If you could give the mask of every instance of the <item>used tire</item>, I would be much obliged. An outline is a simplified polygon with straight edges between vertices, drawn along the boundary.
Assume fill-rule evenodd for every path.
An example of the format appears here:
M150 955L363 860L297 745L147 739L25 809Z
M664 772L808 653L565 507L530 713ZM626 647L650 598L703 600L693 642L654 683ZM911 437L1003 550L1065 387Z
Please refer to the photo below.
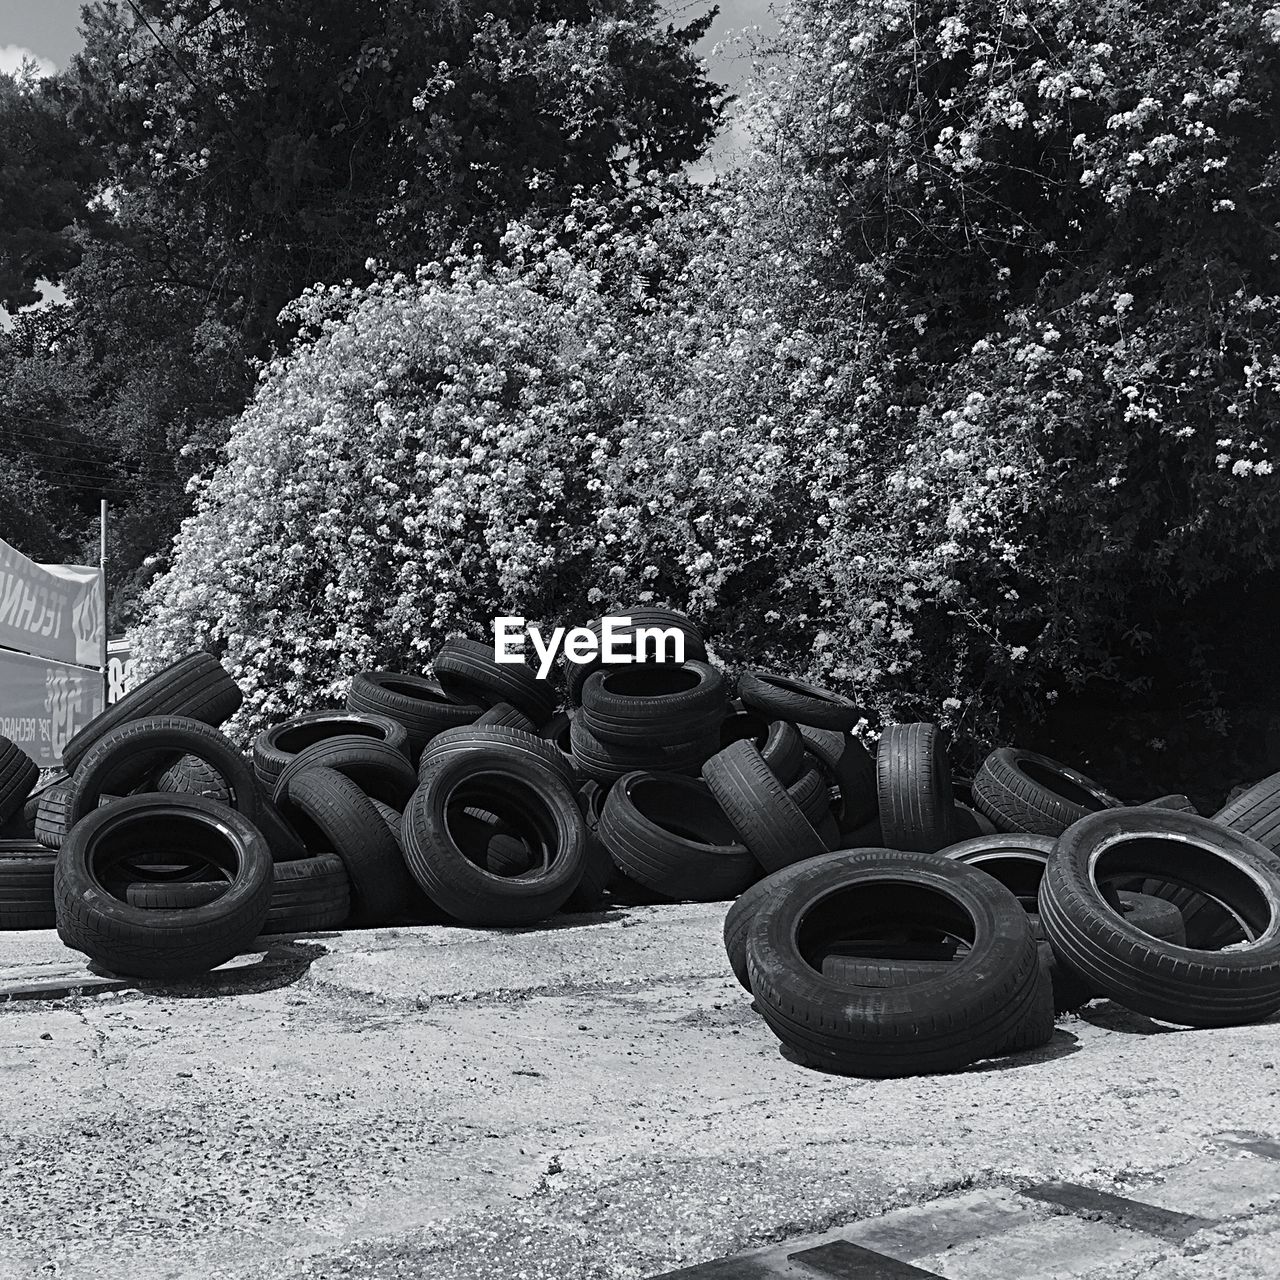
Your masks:
M20 813L39 778L39 767L25 752L8 738L0 735L0 823L8 822L14 815Z
M554 770L571 786L576 785L576 778L571 765L556 746L537 734L520 729L497 725L484 726L477 724L446 731L435 738L424 751L419 763L418 775L420 779L435 762L448 755L472 751L499 751L535 758Z
M180 758L177 762L161 772L149 790L179 794L196 795L228 804L232 803L232 791L224 778L211 764L193 755L187 755Z
M786 720L796 724L845 731L851 730L862 716L861 710L849 699L833 691L772 672L760 670L747 670L739 678L737 688L738 696L746 707L774 719Z
M509 703L501 702L494 705L479 715L473 723L477 727L502 727L518 729L531 734L538 734L538 728L530 718Z
M802 865L811 867L813 861L784 867L763 877L744 890L728 909L723 926L723 940L730 966L739 984L749 992L751 988L746 956L747 937L756 912L776 895L785 879Z
M928 722L888 726L882 733L876 754L878 811L884 846L892 849L929 853L938 851L952 842L954 809L949 762L936 725Z
M757 864L703 782L673 775L638 772L623 776L610 790L603 806L598 835L614 862L634 880L675 901L718 901L735 897L757 877Z
M241 691L216 658L206 652L195 652L184 657L140 684L73 735L62 749L63 768L74 774L88 750L107 733L137 719L165 716L179 716L199 721L216 728L236 712L242 704Z
M748 971L755 1002L776 1036L805 1064L844 1074L883 1078L959 1069L978 1060L1007 1052L1025 1028L1034 1024L1046 1039L1043 1012L1049 1001L1048 985L1024 909L1000 883L963 863L916 853L881 849L838 854L795 870L770 903L757 911L747 942ZM859 919L882 922L899 919L967 937L970 950L943 974L901 988L865 988L822 976L821 957Z
M808 766L795 782L786 789L788 795L816 830L831 814L830 794L824 773L814 764L807 762Z
M352 898L350 882L345 866L336 854L323 853L313 857L275 864L271 900L261 933L275 935L326 931L344 926L350 915Z
M510 926L535 923L551 915L565 903L584 876L586 852L585 823L574 792L557 771L537 758L489 749L450 754L432 762L404 815L404 852L409 869L427 896L449 915L465 924ZM486 809L513 828L526 845L538 852L538 867L518 877L501 877L476 865L459 846L450 829L451 814L469 805Z
M55 910L53 884L56 854L34 840L16 840L0 839L0 931L54 928Z
M258 830L238 812L203 798L147 794L126 797L83 818L70 830L57 856L54 885L58 933L63 942L112 972L144 978L181 978L209 971L246 949L260 931L270 905L272 868L269 852ZM147 911L108 893L102 879L112 866L144 854L149 849L166 856L176 849L189 852L193 858L224 867L230 882L224 892L207 904L187 910Z
M720 751L702 766L702 777L742 841L765 871L775 871L789 865L827 852L826 845L752 743L743 739Z
M312 857L276 864L273 869L271 903L261 930L262 934L306 933L338 928L346 922L350 909L350 885L344 865L335 854L324 853ZM205 881L160 883L134 881L127 886L128 904L147 910L178 910L201 906L217 899L227 890L227 883Z
M1253 839L1195 815L1136 807L1099 812L1074 824L1059 840L1041 886L1039 903L1042 925L1057 957L1096 989L1138 1013L1187 1026L1228 1026L1260 1020L1280 1009L1280 858ZM1196 950L1155 939L1116 914L1102 897L1098 881L1154 874L1218 900L1236 915L1252 940L1229 952Z
M621 638L618 649L636 660L636 633L640 628L679 632L683 640L683 660L706 662L707 654L702 634L687 616L676 611L657 608L639 608L627 610L614 616L631 618L630 627L618 630ZM580 704L583 687L590 675L607 666L599 656L584 663L563 661L569 703L575 707ZM598 619L587 624L587 629L600 639L602 635L602 620ZM667 640L663 651L665 659L674 661L677 656L672 643ZM651 651L647 646L639 658L650 661Z
M801 725L799 731L806 750L820 762L832 784L839 791L839 805L835 815L841 831L856 829L876 816L878 804L877 780L875 760L859 740L846 732Z
M356 736L337 736L314 743L294 757L280 773L275 782L273 800L283 807L291 779L310 769L321 767L333 770L356 783L366 795L402 810L417 783L416 771L403 753L386 743Z
M705 662L689 661L679 666L667 663L605 668L592 674L583 685L579 717L595 738L625 746L633 744L679 744L718 732L727 704L722 674Z
M55 850L59 848L67 830L71 787L65 782L50 787L40 794L34 825L34 838L44 847Z
M403 726L408 736L408 754L413 761L432 737L443 730L471 723L482 714L484 707L452 698L436 681L415 675L381 671L369 671L356 674L352 679L346 703L350 710L387 717Z
M721 722L719 730L719 745L721 750L736 741L749 740L758 748L766 763L785 786L789 786L797 780L804 766L806 751L806 741L795 725L783 720L770 720L757 712L742 710L730 711Z
M696 776L704 763L718 748L718 735L715 730L702 739L677 744L625 745L601 740L593 736L580 713L572 719L569 732L574 761L581 774L608 785L627 773L638 771L670 772Z
M1040 754L1015 748L1000 748L990 754L980 768L972 784L975 803L1001 830L1058 836L1070 826L1092 813L1120 806L1121 802L1088 777L1069 767Z
M409 873L394 834L359 784L331 767L313 766L288 776L281 774L287 788L286 813L305 836L309 828L315 828L316 838L307 841L309 849L333 851L344 865L350 884L352 923L362 926L377 926L415 918L421 910L420 891Z
M254 771L267 794L272 794L280 773L296 756L314 744L336 737L362 737L384 743L408 757L410 748L407 731L403 725L387 716L371 713L347 711L320 711L297 716L261 731L254 740L252 751Z
M1235 797L1213 815L1212 820L1257 841L1274 853L1280 853L1280 772L1264 779Z
M102 734L83 756L71 780L66 819L70 830L97 807L104 792L120 790L123 783L147 772L146 762L165 757L195 756L216 770L230 790L229 806L253 824L260 812L260 794L249 764L227 737L201 720L173 715L132 719Z
M445 691L462 702L479 703L485 708L504 702L516 707L537 725L545 724L555 712L556 699L554 689L548 681L539 679L535 670L525 662L509 664L497 662L492 646L469 640L458 639L445 642L433 662L434 674Z

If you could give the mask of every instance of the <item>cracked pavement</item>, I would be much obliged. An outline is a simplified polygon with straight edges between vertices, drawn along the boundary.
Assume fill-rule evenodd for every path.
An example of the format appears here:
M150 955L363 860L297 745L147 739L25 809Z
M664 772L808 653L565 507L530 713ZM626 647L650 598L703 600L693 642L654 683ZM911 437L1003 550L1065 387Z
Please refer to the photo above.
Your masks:
M1206 1161L1227 1130L1280 1138L1280 1022L1216 1032L1176 1032L1099 1001L1081 1018L1065 1018L1047 1049L952 1076L869 1082L824 1076L789 1063L729 972L719 942L724 905L626 908L530 930L390 929L283 940L203 983L0 1004L0 1069L4 1085L0 1277L434 1277L624 1280L827 1230L948 1194L1062 1178L1125 1193ZM89 979L78 958L49 933L0 935L0 982ZM1274 1198L1258 1190L1257 1225L1229 1244L1240 1277L1280 1273L1280 1163L1264 1162L1276 1179ZM1192 1257L1167 1248L1141 1270L1097 1270L1096 1280L1148 1273L1160 1280L1196 1275Z

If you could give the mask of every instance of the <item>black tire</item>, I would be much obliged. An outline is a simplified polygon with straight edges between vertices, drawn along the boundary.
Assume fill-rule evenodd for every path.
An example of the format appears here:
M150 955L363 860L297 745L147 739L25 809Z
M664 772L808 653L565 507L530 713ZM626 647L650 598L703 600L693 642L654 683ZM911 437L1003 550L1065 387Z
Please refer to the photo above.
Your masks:
M532 734L538 734L538 728L530 718L509 703L501 702L495 704L477 717L473 723L475 727L498 727L513 728Z
M804 767L807 743L795 725L783 720L770 720L754 711L736 710L728 713L721 722L719 730L720 750L739 740L750 740L756 745L765 761L783 784L788 786L796 781Z
M798 729L807 752L819 761L840 797L836 817L840 830L854 830L876 817L878 802L876 761L859 740L849 733L805 725Z
M410 749L407 731L402 724L384 715L349 711L317 711L297 716L263 730L254 740L252 754L254 771L266 793L271 795L281 772L300 752L317 743L336 737L361 737L384 743L408 757Z
M400 810L379 800L373 799L372 803L395 840L398 848L402 847L402 830L403 816Z
M606 667L592 674L583 686L581 708L577 716L597 739L626 746L636 744L680 744L718 732L728 704L722 674L705 662L691 661L678 666L668 663Z
M1257 841L1274 853L1280 853L1280 772L1264 779L1241 793L1212 815L1212 820Z
M306 840L309 848L334 852L344 865L350 882L352 924L368 927L415 919L422 908L418 886L408 872L400 849L387 823L357 782L330 767L314 766L288 776L281 774L287 788L286 815L306 835L309 827L316 831L315 839Z
M626 775L611 787L602 811L598 835L614 862L634 880L675 901L719 901L735 897L751 884L757 874L757 864L703 782L673 775L639 772Z
M349 920L352 898L350 880L342 860L334 854L324 853L309 858L280 863L274 867L271 902L261 933L276 935L326 931L342 927Z
M573 754L571 736L572 714L562 711L555 714L547 723L538 730L538 736L555 746L560 753L565 763L576 779L580 770Z
M586 827L574 793L558 771L534 757L489 749L450 754L433 761L405 813L404 842L407 866L428 897L453 918L465 924L513 926L539 922L561 908L585 875ZM538 868L518 877L499 877L476 865L458 845L450 830L449 811L471 804L490 811L508 825L538 854Z
M67 830L71 790L69 783L63 782L48 788L40 794L34 826L34 838L44 847L55 850L60 847Z
M347 699L347 709L363 713L384 716L403 726L408 736L408 754L415 762L425 744L441 731L474 722L483 713L483 707L451 697L436 681L415 675L381 671L356 673L352 680Z
M707 652L701 632L686 615L675 611L658 608L641 608L622 611L614 616L631 618L631 627L619 631L619 636L631 642L618 645L619 650L635 659L635 632L641 628L660 628L664 630L678 630L683 638L683 661L707 661ZM566 658L562 663L570 706L580 705L583 687L589 677L597 671L605 668L606 664L599 657L584 663L569 662ZM602 633L602 620L598 619L587 624L587 628L600 640ZM677 656L672 645L667 644L664 650L664 659L673 660ZM654 661L652 654L648 649L640 656L646 661Z
M883 960L833 954L822 958L822 975L840 984L863 988L887 988L907 986L930 979L949 976L956 961L928 960ZM995 1048L992 1055L997 1057L1041 1046L1051 1039L1054 1029L1054 992L1051 982L1041 983L1042 998L1033 1005L1023 1022L1013 1030L1008 1040Z
M262 795L260 790L260 809L254 822L266 841L274 862L279 863L302 860L310 856L302 837L287 820L269 795Z
M804 815L807 821L816 829L831 815L830 795L825 774L810 758L806 769L795 782L786 788L788 795Z
M610 784L627 773L639 771L669 772L697 776L705 761L718 749L718 734L714 730L706 737L695 741L669 745L658 744L629 746L600 740L592 734L580 713L573 718L570 728L570 739L578 772L601 783Z
M88 751L107 733L137 719L179 715L217 728L241 707L242 693L232 678L210 653L197 652L189 654L140 684L73 735L62 749L63 768L74 774Z
M39 767L25 752L8 738L0 734L0 823L8 822L14 815L19 814L39 779Z
M322 767L332 769L357 784L368 795L402 811L417 783L417 775L407 756L389 744L362 737L338 736L317 742L296 755L278 775L272 797L288 818L288 808L284 803L291 779L310 769Z
M69 832L57 856L54 885L58 932L63 942L111 972L143 978L170 979L194 975L213 969L249 947L265 920L271 897L271 860L263 837L242 815L221 804L198 797L147 794L126 797L81 819ZM167 856L176 846L200 859L224 865L231 883L214 901L190 910L150 911L130 905L107 891L102 880L111 867L127 859L137 860L149 848ZM128 730L127 722L112 734Z
M195 795L228 804L232 803L233 798L231 788L219 772L210 764L193 755L185 755L168 768L162 771L148 790L178 794Z
M276 864L273 868L271 901L261 933L274 934L309 932L338 928L346 922L350 909L350 884L343 862L334 854L324 853L312 857ZM160 883L136 881L128 884L125 897L129 904L145 910L181 910L206 905L227 891L227 882L200 881Z
M743 891L728 909L723 926L723 941L730 966L739 984L747 991L751 990L746 955L747 938L756 912L777 894L782 883L801 866L811 866L812 861L785 867L758 880Z
M827 852L827 846L751 742L741 740L720 751L702 766L702 776L742 841L765 871L773 871Z
M69 830L96 808L104 792L119 790L122 783L138 776L141 761L143 775L147 771L145 763L159 758L193 755L214 768L230 789L229 806L251 823L257 822L261 806L259 789L249 764L226 736L203 721L172 715L132 719L102 734L82 758L70 784L67 815Z
M516 707L537 725L545 724L555 712L556 698L554 688L549 681L539 679L534 668L527 663L500 664L496 660L492 646L469 640L458 639L445 642L433 662L434 672L442 687L459 701L482 704L482 709L504 702Z
M424 751L418 770L419 780L441 758L461 752L484 751L499 751L534 758L556 771L571 787L576 786L576 776L571 765L556 746L537 734L520 729L497 725L481 726L477 724L446 731L435 738Z
M954 810L949 763L937 726L929 722L887 726L881 736L876 754L878 813L885 848L931 854L952 843Z
M774 719L782 719L796 724L843 731L851 730L862 716L861 710L849 699L833 691L772 672L760 670L747 670L739 678L736 691L744 706Z
M1177 811L1198 814L1199 811L1194 803L1188 796L1178 793L1161 796L1143 803L1140 807L1171 809Z
M749 976L756 1004L774 1033L805 1064L840 1073L870 1077L904 1076L960 1069L978 1060L1008 1052L1030 1024L1043 1033L1044 1009L1051 1009L1048 985L1024 909L999 882L963 864L920 853L867 850L838 854L798 870L756 914L746 942ZM856 915L879 920L887 915L970 937L970 949L945 974L902 988L863 988L824 978L815 964Z
M972 785L975 804L1003 831L1037 833L1057 837L1071 825L1092 813L1120 806L1121 802L1091 779L1069 767L1040 754L1015 748L1000 748L990 754L979 769Z
M53 928L56 922L53 883L56 856L54 852L33 840L0 840L0 931Z
M1077 972L1089 985L1136 1012L1187 1026L1226 1026L1258 1021L1280 1009L1280 858L1253 839L1196 815L1133 807L1096 813L1072 826L1059 840L1041 886L1039 905L1043 927L1057 958ZM1150 873L1208 895L1230 908L1253 939L1230 952L1198 950L1161 941L1134 927L1104 901L1095 878L1141 877Z
M954 806L952 822L952 837L955 842L991 835L999 834L995 826L986 815L966 804L957 801Z
M1030 913L1035 911L1045 867L1054 849L1054 838L1031 833L1000 833L975 837L955 843L941 852L947 859L966 863L994 877L1019 900Z

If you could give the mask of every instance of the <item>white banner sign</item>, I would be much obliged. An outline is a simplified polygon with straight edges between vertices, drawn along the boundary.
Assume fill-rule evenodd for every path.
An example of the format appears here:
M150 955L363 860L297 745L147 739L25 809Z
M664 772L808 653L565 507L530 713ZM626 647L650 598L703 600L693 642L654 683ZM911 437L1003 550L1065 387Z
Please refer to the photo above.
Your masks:
M100 667L106 624L101 570L86 566L37 564L0 538L0 645L27 653L86 666Z

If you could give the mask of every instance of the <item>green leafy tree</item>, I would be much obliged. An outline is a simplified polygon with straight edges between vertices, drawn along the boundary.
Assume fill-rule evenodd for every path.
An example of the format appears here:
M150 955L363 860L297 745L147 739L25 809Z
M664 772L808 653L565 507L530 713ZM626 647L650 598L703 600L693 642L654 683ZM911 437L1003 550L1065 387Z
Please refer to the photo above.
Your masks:
M254 386L257 365L290 335L277 318L281 307L313 283L366 278L370 258L409 266L444 252L456 237L495 252L497 233L514 212L551 218L580 190L637 190L698 155L716 128L718 94L691 50L710 17L678 30L662 22L657 4L614 0L515 0L501 4L313 0L142 0L136 8L108 1L83 11L84 49L64 74L37 94L65 141L66 156L49 148L46 165L71 195L103 216L56 242L66 255L24 259L26 283L35 271L61 280L70 301L55 330L43 329L11 366L20 388L9 398L11 422L52 421L78 445L79 483L104 487L119 503L112 597L116 620L129 621L134 592L159 565L188 502L186 481L215 454ZM96 171L69 165L81 153L93 156ZM27 99L0 106L10 118Z
M0 305L12 311L36 302L41 294L36 282L42 278L56 280L79 261L80 251L75 229L99 221L90 209L88 190L100 168L94 153L68 124L56 84L37 76L34 64L28 63L15 75L0 73Z

